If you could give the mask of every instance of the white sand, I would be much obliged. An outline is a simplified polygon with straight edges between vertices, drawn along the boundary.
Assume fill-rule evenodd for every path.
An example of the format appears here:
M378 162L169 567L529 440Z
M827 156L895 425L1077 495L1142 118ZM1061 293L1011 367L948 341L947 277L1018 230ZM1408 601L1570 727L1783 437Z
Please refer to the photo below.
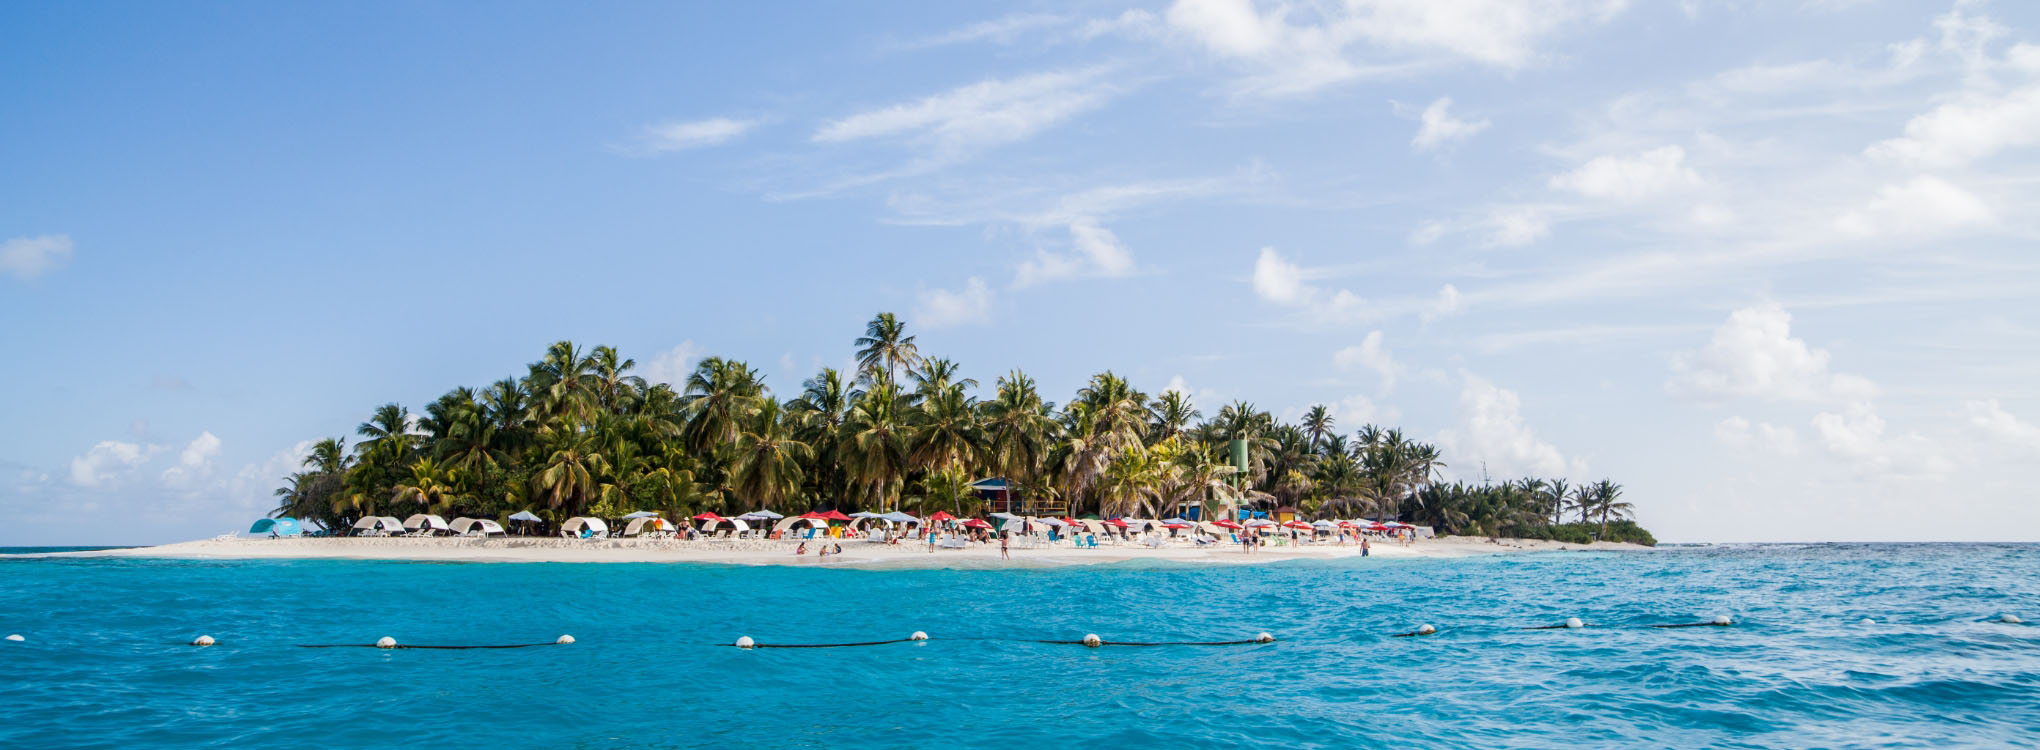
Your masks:
M577 540L513 537L505 539L407 538L249 538L204 540L149 547L59 554L70 556L224 559L308 559L315 558L479 562L716 563L758 565L824 565L811 542L807 555L794 555L795 541L745 542L658 540ZM827 557L826 565L853 567L957 567L1048 566L1081 565L1147 559L1202 564L1249 564L1295 559L1324 559L1360 556L1358 545L1263 546L1248 555L1231 543L1212 547L1116 545L1079 549L1063 546L1031 548L1015 545L1010 561L1001 560L998 544L971 544L965 549L929 549L926 544L885 545L861 540L840 541L844 553ZM1575 550L1648 550L1640 545L1618 543L1572 544L1531 540L1452 537L1422 540L1406 545L1393 542L1373 543L1371 554L1382 558L1451 557Z

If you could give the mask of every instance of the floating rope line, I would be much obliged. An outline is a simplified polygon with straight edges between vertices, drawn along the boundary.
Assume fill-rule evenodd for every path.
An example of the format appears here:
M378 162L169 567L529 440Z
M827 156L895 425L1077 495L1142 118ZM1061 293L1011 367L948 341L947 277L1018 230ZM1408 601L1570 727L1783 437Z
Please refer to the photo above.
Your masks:
M1523 627L1518 629L1525 630L1577 629L1587 627L1589 624L1576 617L1572 617L1562 623L1554 625Z
M1427 623L1419 626L1417 629L1409 632L1393 634L1389 637L1409 637L1426 636L1434 634L1439 630L1435 627Z
M776 644L752 642L748 645L736 644L729 644L741 648L751 649L758 648L779 648L802 649L873 646L914 641L909 637L889 640L859 642L812 644Z
M1105 641L1095 634L1088 634L1080 640L1027 639L987 637L967 638L955 638L950 640L991 641L1061 645L1081 645L1089 647L1114 646L1152 647L1171 646L1213 646L1250 645L1272 643L1276 639L1265 631L1251 639L1226 641L1128 642ZM875 646L907 642L924 642L930 639L926 633L918 631L908 638L859 642L810 644L776 644L760 643L748 636L740 637L732 646L741 649L776 648L829 648Z
M366 648L444 650L493 649L514 649L545 646L564 645L554 642L541 643L494 645L428 645L394 644L385 646L376 644L296 644L297 648Z
M1648 625L1652 628L1677 628L1718 626L1725 627L1733 624L1733 620L1728 615L1720 615L1707 622L1689 623L1665 624Z

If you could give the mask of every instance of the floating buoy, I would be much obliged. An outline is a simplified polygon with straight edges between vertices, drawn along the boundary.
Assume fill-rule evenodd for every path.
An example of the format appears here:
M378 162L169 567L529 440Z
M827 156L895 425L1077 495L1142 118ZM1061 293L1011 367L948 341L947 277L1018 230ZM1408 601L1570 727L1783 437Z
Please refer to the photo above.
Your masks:
M21 642L26 641L24 637L18 634L12 634L5 637L5 640L15 642Z
M1876 624L1875 620L1866 617L1861 619L1858 623L1860 625L1867 626L1871 626Z
M571 644L575 642L575 639L570 635L561 635L554 643L560 645Z
M2023 622L2016 614L2004 613L1999 616L1999 622L2007 624L2019 624Z
M1718 615L1711 620L1712 624L1718 626L1729 626L1733 624L1733 622L1730 616L1723 614L1725 615Z
M1564 624L1567 629L1577 629L1585 627L1585 623L1578 617L1570 617L1566 619Z
M737 648L744 649L750 649L754 648L756 644L752 638L748 636L741 636L734 644Z
M1255 636L1254 640L1258 643L1273 643L1276 639L1272 634L1265 632L1261 632Z
M377 640L374 645L378 648L385 649L393 649L397 647L397 643L393 637L386 636Z
M190 645L197 646L213 646L216 642L212 636L207 635L201 635L192 641Z
M1437 628L1430 624L1426 623L1419 626L1415 632L1418 635L1429 635L1437 633Z
M930 638L924 631L915 631L910 635L909 640L914 641L926 641Z
M1082 644L1088 647L1098 647L1102 645L1102 640L1097 634L1087 634L1082 639Z

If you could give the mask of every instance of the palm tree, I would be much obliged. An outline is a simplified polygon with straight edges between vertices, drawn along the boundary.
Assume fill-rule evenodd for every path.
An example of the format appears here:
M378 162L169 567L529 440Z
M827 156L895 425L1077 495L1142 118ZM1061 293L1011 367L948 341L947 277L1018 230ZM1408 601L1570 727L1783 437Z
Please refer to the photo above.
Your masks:
M613 414L621 414L628 411L634 399L646 389L646 382L642 377L626 374L635 367L635 360L624 358L612 346L595 346L589 357L593 371L597 400L602 407Z
M1560 478L1546 480L1545 487L1544 504L1550 516L1549 524L1556 525L1562 522L1561 516L1566 506L1570 490L1567 480Z
M1017 369L998 379L996 394L992 400L981 405L984 462L993 472L1021 485L1030 484L1039 477L1054 446L1059 426L1051 416L1052 406L1042 401L1033 379Z
M912 428L908 438L908 457L910 462L925 470L969 467L984 450L984 441L978 427L975 401L966 395L961 385L951 385L931 393L911 417Z
M606 460L599 452L596 435L573 430L549 431L547 445L544 452L547 456L532 478L532 490L550 508L561 511L566 515L578 515L593 501L596 491L595 475L606 470Z
M882 377L854 400L846 416L840 448L844 468L849 482L872 507L888 507L888 503L896 498L907 473L909 428L905 421L906 399L889 380Z
M1318 450L1327 436L1333 433L1335 425L1335 419L1326 406L1320 404L1311 406L1303 418L1301 427L1308 440L1308 446L1314 452Z
M1195 408L1189 396L1181 391L1165 391L1150 404L1150 410L1153 417L1149 437L1150 443L1158 443L1185 435L1191 423L1202 414Z
M411 476L408 482L396 486L392 503L412 503L420 506L422 513L443 514L451 508L459 498L457 470L443 467L431 458L421 458L409 468Z
M743 362L711 356L701 361L687 379L686 393L681 402L689 418L683 432L683 442L698 456L710 456L736 442L745 424L757 410L765 390L762 381L756 372Z
M1604 537L1611 517L1616 521L1628 516L1633 509L1631 504L1619 500L1623 492L1623 487L1607 479L1603 479L1591 485L1592 511L1598 515L1600 526L1596 539Z
M910 376L920 368L921 359L913 336L904 335L905 325L889 312L882 312L867 324L865 335L855 340L860 370L860 380L868 382L876 373L883 372L887 379L896 380L903 370Z
M833 368L823 368L816 376L804 381L802 394L784 406L796 426L795 437L810 446L814 453L813 470L808 475L816 496L824 502L844 496L846 479L841 462L841 438L854 392L847 388L839 372Z
M804 478L803 464L812 458L811 448L794 437L795 424L776 402L766 399L748 421L736 444L737 458L731 481L741 499L768 507L779 506L799 492Z

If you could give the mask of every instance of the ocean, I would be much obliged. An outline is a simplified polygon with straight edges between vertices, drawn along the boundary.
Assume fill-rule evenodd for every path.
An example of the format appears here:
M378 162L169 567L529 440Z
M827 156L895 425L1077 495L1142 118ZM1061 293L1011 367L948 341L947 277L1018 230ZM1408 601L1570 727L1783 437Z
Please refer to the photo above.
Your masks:
M0 557L0 630L26 639L0 644L0 748L321 747L962 747L1581 748L2040 747L2040 557L2040 546L1971 544L1726 546L1451 559L1359 559L1210 567L1141 563L1025 570L871 570L671 564L440 564L356 561L224 561ZM1046 642L1096 634L1108 641L1236 641L1266 631L1279 639L1270 645L1087 647ZM900 639L920 630L931 640L846 648L738 650L727 645L746 635L765 645ZM493 651L298 647L327 644L507 645L549 643L568 633L577 643ZM1648 628L1723 615L1734 627ZM1522 630L1571 618L1590 623L1581 630ZM1436 635L1394 638L1429 622ZM219 640L207 649L186 644L201 633ZM2021 615L2029 624L1996 623L2001 612Z

